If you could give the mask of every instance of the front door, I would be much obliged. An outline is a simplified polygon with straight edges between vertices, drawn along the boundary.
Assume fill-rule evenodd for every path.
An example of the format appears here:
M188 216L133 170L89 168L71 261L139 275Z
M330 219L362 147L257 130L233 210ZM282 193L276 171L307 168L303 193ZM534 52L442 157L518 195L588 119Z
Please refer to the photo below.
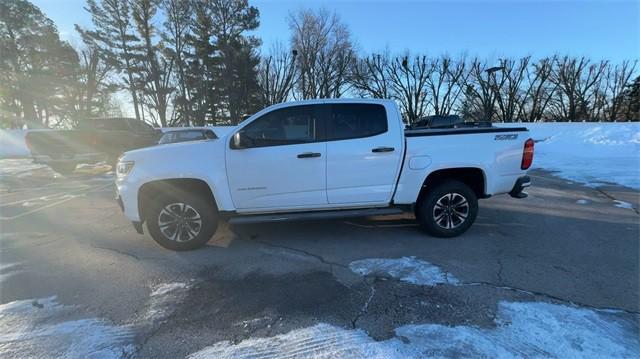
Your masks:
M277 109L261 116L239 130L245 140L242 148L227 147L226 155L227 175L233 201L239 212L294 209L319 207L327 204L326 189L326 143L321 141L323 127L319 118L319 105L302 105Z

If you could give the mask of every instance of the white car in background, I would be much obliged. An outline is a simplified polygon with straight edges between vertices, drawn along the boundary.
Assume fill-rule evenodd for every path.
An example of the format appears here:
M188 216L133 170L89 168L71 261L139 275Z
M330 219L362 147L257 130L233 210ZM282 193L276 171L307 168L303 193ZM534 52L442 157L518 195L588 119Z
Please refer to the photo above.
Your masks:
M210 139L214 139L218 138L218 134L224 136L234 128L234 126L211 126L207 127L170 127L160 128L163 134L157 144L163 144Z

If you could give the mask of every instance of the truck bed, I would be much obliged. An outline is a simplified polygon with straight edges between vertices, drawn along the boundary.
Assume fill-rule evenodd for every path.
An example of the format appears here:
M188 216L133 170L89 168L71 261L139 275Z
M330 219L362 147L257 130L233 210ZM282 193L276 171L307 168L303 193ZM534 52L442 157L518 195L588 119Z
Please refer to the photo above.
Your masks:
M497 127L475 126L473 127L461 127L457 128L435 129L426 128L414 129L409 129L405 130L405 136L408 137L434 136L447 135L478 134L487 133L523 132L527 131L527 128L523 127L506 128L502 127Z

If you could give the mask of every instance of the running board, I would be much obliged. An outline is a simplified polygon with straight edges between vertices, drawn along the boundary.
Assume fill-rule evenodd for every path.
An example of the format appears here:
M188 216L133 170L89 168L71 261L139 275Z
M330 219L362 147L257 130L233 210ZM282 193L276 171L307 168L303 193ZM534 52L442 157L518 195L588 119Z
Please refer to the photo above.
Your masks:
M385 208L357 209L351 210L332 210L324 211L302 212L278 213L250 215L238 215L230 218L228 223L235 224L263 223L272 222L285 222L292 221L315 220L337 219L357 217L362 217L384 215L392 215L405 213L402 209L397 207L387 207Z

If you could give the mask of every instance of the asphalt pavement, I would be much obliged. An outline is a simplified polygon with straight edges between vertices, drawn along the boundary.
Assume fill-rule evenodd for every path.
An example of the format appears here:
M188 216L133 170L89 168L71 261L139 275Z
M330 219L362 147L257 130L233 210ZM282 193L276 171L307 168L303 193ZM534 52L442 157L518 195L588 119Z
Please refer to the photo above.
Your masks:
M184 357L212 347L235 357L243 342L259 348L255 338L280 338L297 330L325 325L349 332L363 333L371 343L393 343L408 347L415 340L399 334L398 327L431 323L443 328L472 328L495 331L503 325L504 303L542 303L596 313L603 322L613 324L632 340L620 345L637 352L640 304L640 197L637 191L612 184L594 188L568 181L541 170L532 171L533 185L526 200L500 196L481 201L477 222L465 235L451 239L432 238L421 232L410 215L390 217L234 226L224 225L203 250L176 253L162 248L147 236L138 235L115 203L113 177L108 166L85 166L69 177L58 176L46 167L32 165L26 160L0 160L0 331L0 356L5 357L87 357ZM341 348L334 336L331 342L296 342L292 357L315 354L323 344ZM471 349L458 348L460 352L428 352L446 356L469 355Z

